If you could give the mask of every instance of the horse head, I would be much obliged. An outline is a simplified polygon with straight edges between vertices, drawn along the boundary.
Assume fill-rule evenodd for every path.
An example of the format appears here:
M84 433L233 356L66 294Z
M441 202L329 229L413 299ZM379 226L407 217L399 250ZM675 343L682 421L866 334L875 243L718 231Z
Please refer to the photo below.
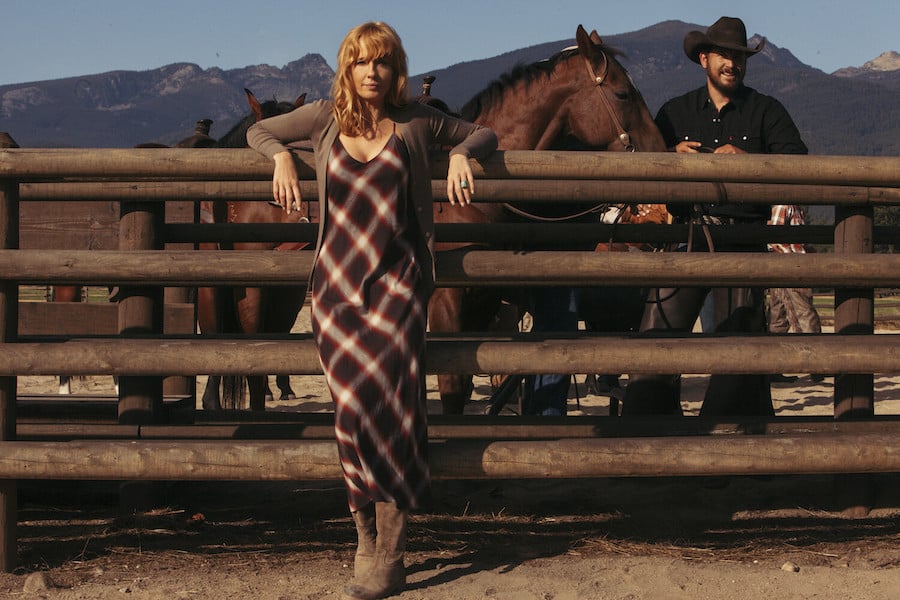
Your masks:
M285 101L269 100L260 103L250 89L244 89L251 112L239 121L222 137L216 142L215 147L222 148L243 148L247 147L246 138L246 133L250 126L262 119L281 114L287 113L304 104L306 97L305 93L299 96L293 103Z
M257 121L273 116L289 112L301 106L305 103L306 93L301 94L292 104L285 102L280 102L273 100L260 103L250 89L244 88L252 113Z
M576 34L577 45L566 49L547 59L528 65L519 65L474 96L461 110L463 118L492 128L498 134L499 148L507 150L540 150L561 149L665 151L664 142L641 96L626 71L616 59L616 51L604 45L597 32L589 33L579 24Z
M640 93L635 86L627 71L616 58L617 52L604 44L595 30L588 34L581 24L576 30L577 56L569 59L582 62L580 69L582 76L572 79L578 87L577 91L569 96L565 108L566 134L588 147L613 151L665 151L665 144Z

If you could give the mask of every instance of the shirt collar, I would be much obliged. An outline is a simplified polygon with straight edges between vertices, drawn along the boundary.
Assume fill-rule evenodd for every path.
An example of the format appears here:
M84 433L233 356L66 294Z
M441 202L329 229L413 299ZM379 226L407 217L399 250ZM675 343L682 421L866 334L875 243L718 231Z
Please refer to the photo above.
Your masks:
M733 106L735 110L740 112L746 103L749 96L750 90L745 85L741 85L736 93L724 107ZM707 87L705 85L699 90L698 99L698 109L702 110L708 107L714 107L713 103L709 95Z

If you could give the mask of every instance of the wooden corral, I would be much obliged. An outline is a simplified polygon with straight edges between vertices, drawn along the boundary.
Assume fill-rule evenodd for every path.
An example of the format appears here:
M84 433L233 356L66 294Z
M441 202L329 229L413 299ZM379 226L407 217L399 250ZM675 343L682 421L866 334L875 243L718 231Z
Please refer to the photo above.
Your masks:
M800 256L735 254L532 252L475 249L437 258L439 285L699 285L810 286L835 288L835 335L654 337L599 334L428 338L428 372L594 372L599 365L610 372L757 373L835 373L835 420L860 419L839 429L812 423L776 432L771 423L738 422L726 432L717 424L694 422L688 435L677 421L653 422L639 432L623 419L585 425L576 418L536 422L483 419L453 425L432 441L432 470L436 477L580 477L662 475L898 472L900 467L896 419L874 419L872 373L900 373L900 336L873 334L873 289L900 286L900 257L871 254L873 239L895 239L897 231L872 228L872 206L900 204L900 158L533 152L501 152L474 166L480 201L571 199L601 202L688 202L721 200L724 185L729 202L835 205L835 227L781 228L778 241L801 239L834 245L835 252ZM0 565L9 571L15 562L15 478L140 479L291 479L339 477L335 448L331 439L258 440L236 443L234 427L200 431L163 423L161 377L205 373L312 374L320 371L311 338L300 335L235 339L166 334L161 287L206 284L287 285L307 278L313 257L306 253L205 251L202 262L190 251L165 245L221 236L309 240L311 226L254 227L251 233L230 227L166 224L165 203L223 197L265 201L272 165L250 150L44 150L0 149L0 450ZM16 424L16 375L118 374L122 387L116 429L73 428L57 438ZM17 303L19 284L79 283L122 286L115 336L85 337L68 330L39 330ZM116 235L85 237L84 246L35 245L18 234L28 223L53 228L41 209L50 204L93 202L106 211L116 201L120 207L104 226ZM675 241L685 239L685 229L673 226L629 228L597 225L570 230L562 226L438 229L438 238L514 239L524 235L629 236L632 240ZM299 155L305 197L315 199L310 156ZM714 229L713 235L772 237L771 228ZM437 159L433 175L437 191L443 188L447 162ZM580 427L609 434L571 437L548 426L571 432Z

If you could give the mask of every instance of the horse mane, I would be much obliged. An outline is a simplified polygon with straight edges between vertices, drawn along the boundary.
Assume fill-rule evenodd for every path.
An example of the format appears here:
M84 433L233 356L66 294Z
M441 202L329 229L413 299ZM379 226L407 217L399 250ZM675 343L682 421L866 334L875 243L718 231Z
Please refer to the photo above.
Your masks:
M492 82L484 89L478 93L465 104L460 111L462 118L468 121L473 121L481 114L490 110L503 96L506 89L521 82L527 87L540 77L549 77L558 64L565 61L579 53L577 47L566 48L546 59L529 64L517 64L509 71ZM621 56L622 52L612 47L601 44L597 47L611 57Z

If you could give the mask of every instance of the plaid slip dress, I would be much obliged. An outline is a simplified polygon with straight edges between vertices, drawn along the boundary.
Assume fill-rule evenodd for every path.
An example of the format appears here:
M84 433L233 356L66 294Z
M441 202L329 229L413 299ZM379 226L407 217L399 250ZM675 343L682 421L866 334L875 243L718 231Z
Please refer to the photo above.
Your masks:
M326 227L312 277L312 326L325 378L335 404L335 430L350 509L355 512L371 502L395 502L402 510L419 506L429 492L430 475L427 457L426 387L424 377L424 359L427 299L415 253L415 241L420 234L408 200L408 150L395 131L379 155L365 164L352 158L337 138L330 152L327 169Z

